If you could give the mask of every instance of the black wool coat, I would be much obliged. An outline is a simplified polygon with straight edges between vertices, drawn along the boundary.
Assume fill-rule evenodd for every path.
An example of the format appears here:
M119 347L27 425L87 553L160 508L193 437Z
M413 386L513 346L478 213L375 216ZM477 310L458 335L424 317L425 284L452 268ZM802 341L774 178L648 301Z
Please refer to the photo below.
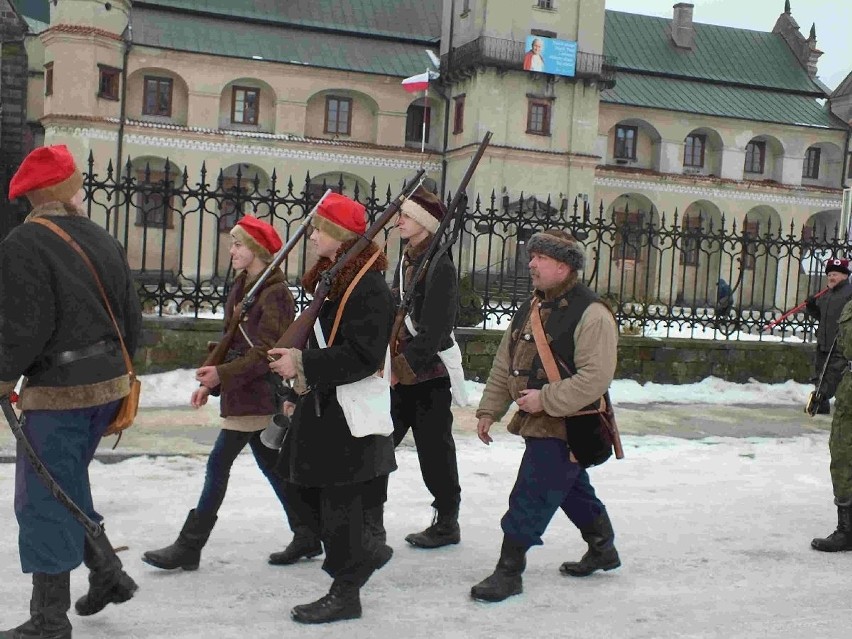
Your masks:
M402 385L410 385L441 377L447 377L448 373L437 353L448 348L453 344L450 334L453 330L458 308L457 272L451 259L446 253L431 264L425 276L412 285L414 272L425 257L428 240L416 247L407 247L401 259L405 279L403 288L405 294L413 293L409 314L418 334L413 337L404 325L399 336L399 354L393 358L393 370ZM398 266L394 273L393 292L397 305L402 301L399 292L400 270Z
M129 388L126 368L115 329L93 277L82 258L63 239L39 224L27 222L13 229L0 245L0 381L15 381L22 375L28 377L19 404L25 410L63 410L103 405L127 395ZM72 213L56 202L35 208L28 218L45 217L66 231L85 251L98 273L130 355L135 352L141 333L141 307L123 248L109 233L81 213ZM60 353L88 348L100 342L108 342L105 352L58 366L51 365L51 358Z
M839 317L843 308L852 298L852 284L847 280L841 282L833 288L815 300L811 298L807 299L806 309L808 314L815 318L819 323L816 331L817 343L817 351L828 352L837 333Z
M336 386L363 379L383 366L393 319L393 304L390 290L381 272L371 269L358 282L345 305L338 330L331 347L320 349L312 332L308 348L301 353L308 393L300 396L290 429L282 445L277 470L284 479L300 485L317 487L364 482L397 469L392 436L369 436L358 438L352 436L336 396ZM325 301L318 318L324 335L328 340L340 301L329 298ZM348 269L357 271L362 263L360 259Z

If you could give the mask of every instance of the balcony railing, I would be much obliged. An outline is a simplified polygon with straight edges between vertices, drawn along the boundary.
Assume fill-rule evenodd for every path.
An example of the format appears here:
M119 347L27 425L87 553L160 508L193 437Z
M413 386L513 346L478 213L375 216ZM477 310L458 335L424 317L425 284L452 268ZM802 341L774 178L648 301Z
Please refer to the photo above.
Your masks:
M441 72L443 76L451 78L465 75L480 67L490 67L505 71L512 70L523 70L523 62L525 51L525 44L521 42L496 38L487 36L483 36L453 50L452 55L445 54L441 58ZM615 77L616 57L608 56L577 51L575 77L582 79L592 79L598 81L602 88L610 88L615 86Z

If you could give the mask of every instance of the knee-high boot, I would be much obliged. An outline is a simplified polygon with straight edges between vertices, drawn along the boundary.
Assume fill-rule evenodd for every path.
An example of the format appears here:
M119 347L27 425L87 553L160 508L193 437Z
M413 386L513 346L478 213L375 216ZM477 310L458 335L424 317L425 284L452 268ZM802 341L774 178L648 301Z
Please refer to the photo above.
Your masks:
M101 611L110 603L118 604L128 601L134 594L138 587L134 581L123 569L122 563L116 554L106 535L103 531L98 537L94 538L87 533L85 538L84 555L84 564L90 569L89 580L89 592L75 602L75 609L80 616L89 616Z
M208 540L217 520L217 516L199 516L194 508L189 513L176 541L171 545L158 550L146 551L143 555L142 560L150 565L163 569L170 570L179 568L190 571L195 570L199 567L201 552Z
M70 572L65 572L58 574L33 573L32 579L33 587L30 609L31 618L22 625L4 632L0 632L0 639L72 639L72 627L67 615L70 605Z
M564 562L559 569L562 574L577 577L585 577L599 570L609 571L619 567L621 563L618 553L614 545L614 534L611 522L605 509L602 514L590 524L581 530L582 537L588 543L588 549L579 562Z
M471 588L471 595L475 600L490 602L499 602L522 592L522 574L526 566L526 556L527 548L504 536L500 557L493 573L488 577Z

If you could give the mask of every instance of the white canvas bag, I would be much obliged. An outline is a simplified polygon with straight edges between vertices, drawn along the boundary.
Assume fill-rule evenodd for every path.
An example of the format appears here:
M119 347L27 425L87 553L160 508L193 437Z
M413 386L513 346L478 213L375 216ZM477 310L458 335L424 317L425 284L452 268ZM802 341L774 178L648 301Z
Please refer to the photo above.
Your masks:
M452 343L450 347L437 353L442 362L447 370L450 379L453 404L463 407L469 405L469 401L462 362L462 355L452 330L450 336ZM403 260L400 261L399 283L400 299L404 298L404 283ZM418 334L410 315L406 315L405 324L412 337Z
M343 412L352 437L364 437L370 435L378 435L387 436L393 433L393 424L391 416L390 389L389 383L391 366L389 349L387 348L384 369L384 378L375 373L357 382L336 386L336 395ZM314 333L320 348L326 348L327 344L318 320L314 325Z

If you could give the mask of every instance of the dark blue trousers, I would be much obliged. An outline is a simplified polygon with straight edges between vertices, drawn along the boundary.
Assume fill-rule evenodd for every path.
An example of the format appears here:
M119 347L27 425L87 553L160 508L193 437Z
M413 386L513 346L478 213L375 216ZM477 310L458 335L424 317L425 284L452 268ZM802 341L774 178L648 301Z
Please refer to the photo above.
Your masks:
M509 509L500 521L504 534L517 543L528 548L542 543L542 536L556 511L561 508L576 527L581 529L589 525L605 510L605 506L596 496L585 469L570 460L567 445L563 440L552 438L525 438L526 446L516 481L509 498Z
M262 431L249 432L221 429L208 459L204 484L196 509L197 513L208 517L216 516L225 498L232 466L240 452L249 444L258 466L270 484L283 507L289 522L290 514L284 489L284 481L274 472L278 451L265 446L260 439Z
M89 478L88 469L101 438L116 413L120 399L100 406L69 410L41 410L25 411L23 431L39 458L57 482L74 502L93 520L100 522L102 518L94 509ZM17 452L15 498L15 511L19 526L19 551L23 572L56 574L72 570L82 563L85 531L82 525L74 519L69 510L53 497L44 482L36 473L19 443Z

